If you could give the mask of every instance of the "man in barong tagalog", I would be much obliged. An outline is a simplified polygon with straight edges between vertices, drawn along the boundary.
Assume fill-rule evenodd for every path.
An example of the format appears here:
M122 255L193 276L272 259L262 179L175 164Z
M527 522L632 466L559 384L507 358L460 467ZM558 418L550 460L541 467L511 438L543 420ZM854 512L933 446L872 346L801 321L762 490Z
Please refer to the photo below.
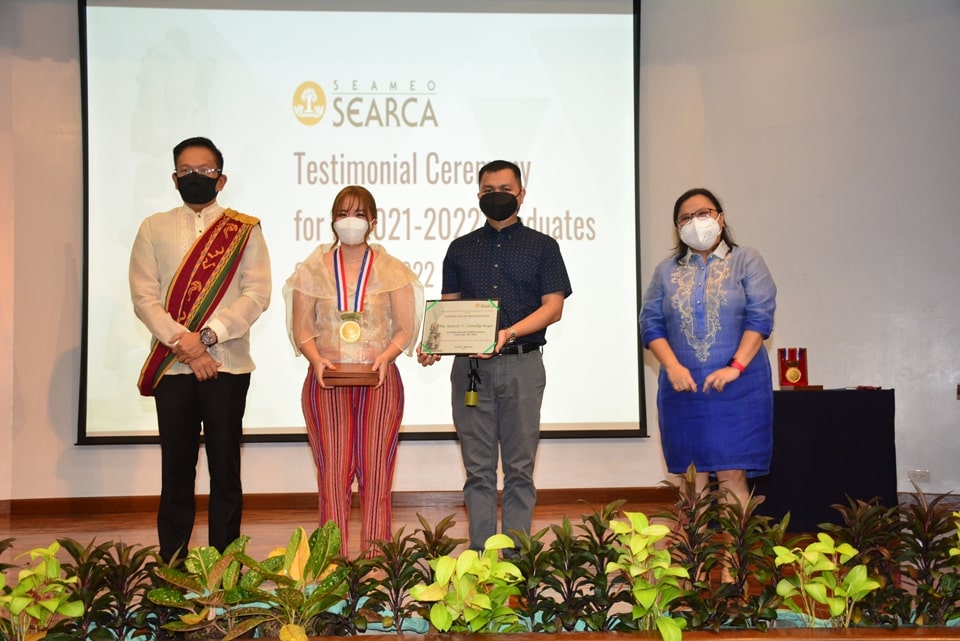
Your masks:
M217 196L227 183L221 151L207 138L196 137L185 140L173 148L174 168L173 181L183 200L182 206L145 218L139 229L130 257L129 282L135 313L153 335L151 350L137 383L141 394L155 398L161 449L162 484L157 523L161 557L168 562L187 553L194 524L196 469L202 430L210 480L209 517L209 544L221 551L239 536L242 511L241 458L242 422L253 363L250 354L249 329L268 305L272 289L269 256L258 219L218 205Z

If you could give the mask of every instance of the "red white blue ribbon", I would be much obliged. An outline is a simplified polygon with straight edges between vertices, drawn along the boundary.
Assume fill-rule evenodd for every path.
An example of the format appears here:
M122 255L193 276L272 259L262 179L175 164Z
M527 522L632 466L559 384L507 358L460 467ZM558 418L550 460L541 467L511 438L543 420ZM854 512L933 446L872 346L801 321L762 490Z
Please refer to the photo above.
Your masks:
M359 273L352 310L346 308L349 297L344 275L343 258L339 248L334 249L334 272L339 311L349 311L362 312L366 289L373 260L373 254L368 246L364 254Z

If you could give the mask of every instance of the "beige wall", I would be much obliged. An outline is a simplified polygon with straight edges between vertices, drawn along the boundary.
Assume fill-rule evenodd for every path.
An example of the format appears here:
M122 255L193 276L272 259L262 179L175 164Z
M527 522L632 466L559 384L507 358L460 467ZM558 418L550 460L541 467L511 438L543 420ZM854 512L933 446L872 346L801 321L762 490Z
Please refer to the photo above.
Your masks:
M12 8L0 3L0 301L8 301L0 306L0 502L12 497L13 387L13 350L14 328L13 318L14 284L14 176L12 98L12 79L13 57L10 49Z

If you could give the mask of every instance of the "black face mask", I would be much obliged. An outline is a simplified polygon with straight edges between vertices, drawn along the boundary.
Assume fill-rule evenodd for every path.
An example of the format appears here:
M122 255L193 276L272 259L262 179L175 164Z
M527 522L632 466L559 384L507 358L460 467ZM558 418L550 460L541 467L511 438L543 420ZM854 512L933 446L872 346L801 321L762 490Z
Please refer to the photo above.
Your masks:
M200 175L194 172L182 177L177 177L177 187L184 201L189 204L205 204L213 201L216 197L217 193L216 189L218 178L212 178Z
M479 207L486 217L498 222L502 222L518 211L519 205L517 197L511 193L507 192L489 192L482 195L479 200Z

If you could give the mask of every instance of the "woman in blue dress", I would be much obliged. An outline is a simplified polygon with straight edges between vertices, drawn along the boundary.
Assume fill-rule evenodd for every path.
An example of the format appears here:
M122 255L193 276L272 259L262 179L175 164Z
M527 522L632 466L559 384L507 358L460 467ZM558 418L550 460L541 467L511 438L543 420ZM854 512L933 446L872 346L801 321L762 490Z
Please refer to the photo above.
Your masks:
M706 188L689 189L677 199L672 216L678 241L673 255L657 266L642 302L640 318L642 342L660 362L658 408L662 448L669 473L683 474L692 462L697 469L697 490L707 485L709 473L715 474L720 485L745 505L749 495L747 477L768 474L772 451L773 394L771 368L763 342L772 331L777 288L760 254L754 249L738 246L733 240L720 201Z

